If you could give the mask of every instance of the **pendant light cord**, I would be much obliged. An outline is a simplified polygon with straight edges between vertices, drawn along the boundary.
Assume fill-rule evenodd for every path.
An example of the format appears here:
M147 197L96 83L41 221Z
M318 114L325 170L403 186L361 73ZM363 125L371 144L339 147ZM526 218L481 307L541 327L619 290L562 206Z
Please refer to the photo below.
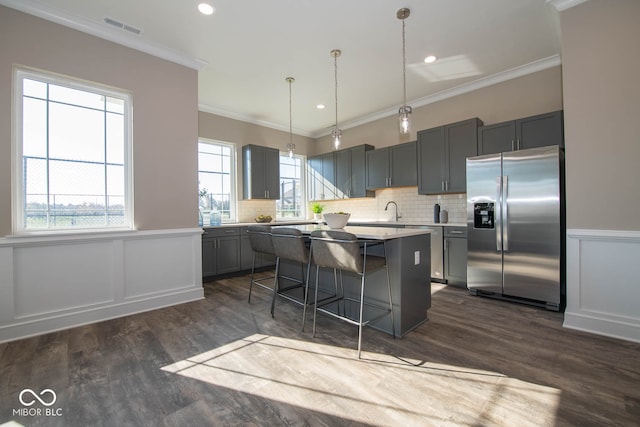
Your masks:
M334 78L335 84L334 88L335 98L335 128L338 129L338 83L337 62L337 58L339 54L340 53L336 52L332 55L334 56Z
M289 114L290 124L289 129L290 149L291 151L292 145L292 86L293 78L288 78L289 86Z
M403 50L402 48L403 66L403 107L406 107L407 102L406 99L406 55L405 40L406 42L405 35L405 21L406 20L402 19L402 42Z

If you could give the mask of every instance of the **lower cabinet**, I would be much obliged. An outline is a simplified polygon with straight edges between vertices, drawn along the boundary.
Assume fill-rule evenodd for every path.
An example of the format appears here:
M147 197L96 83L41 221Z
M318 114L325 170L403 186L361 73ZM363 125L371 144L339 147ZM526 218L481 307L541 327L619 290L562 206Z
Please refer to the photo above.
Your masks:
M447 283L455 286L466 287L467 279L467 231L466 227L444 227L444 272Z
M206 228L202 236L202 276L207 277L239 271L241 266L240 252L241 244L240 240L239 227L224 227L222 228Z

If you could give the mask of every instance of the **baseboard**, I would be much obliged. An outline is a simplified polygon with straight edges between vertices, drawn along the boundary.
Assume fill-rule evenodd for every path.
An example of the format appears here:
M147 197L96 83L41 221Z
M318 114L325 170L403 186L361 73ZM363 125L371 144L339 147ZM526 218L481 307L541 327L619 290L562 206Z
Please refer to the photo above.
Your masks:
M202 289L185 289L184 291L144 298L140 300L108 305L103 307L79 310L69 313L52 316L21 322L16 322L10 325L0 327L0 343L67 329L116 318L154 310L174 305L196 301L204 298Z

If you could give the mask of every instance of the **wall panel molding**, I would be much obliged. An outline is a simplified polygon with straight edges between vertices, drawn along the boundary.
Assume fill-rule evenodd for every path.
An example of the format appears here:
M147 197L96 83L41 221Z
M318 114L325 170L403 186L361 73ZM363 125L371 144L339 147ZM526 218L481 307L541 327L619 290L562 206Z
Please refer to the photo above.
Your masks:
M640 231L568 229L567 234L567 306L565 312L563 326L570 328L623 339L640 343L640 262Z
M109 233L75 234L55 236L10 237L0 239L0 342L13 340L200 299L204 297L201 274L201 228L188 229L160 230Z

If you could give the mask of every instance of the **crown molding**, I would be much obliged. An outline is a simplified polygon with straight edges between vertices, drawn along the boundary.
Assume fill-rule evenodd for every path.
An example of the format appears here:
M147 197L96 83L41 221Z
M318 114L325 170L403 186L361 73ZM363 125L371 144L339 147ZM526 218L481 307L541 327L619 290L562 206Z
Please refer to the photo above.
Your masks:
M561 59L559 55L554 55L549 57L539 60L508 70L501 72L446 90L424 97L408 101L407 104L415 108L424 106L477 90L516 78L561 65ZM397 114L397 107L383 110L359 118L354 120L343 122L340 127L344 130ZM316 132L311 136L318 138L330 134L330 131L325 130Z
M561 12L563 11L571 8L587 1L589 0L547 0L547 3L552 5L557 11Z
M289 126L287 126L271 122L257 119L253 117L225 110L205 104L200 103L198 106L199 111L212 114L219 116L265 127L289 133ZM301 129L293 127L292 132L297 135L313 138L315 138L314 133Z
M107 27L100 22L93 21L50 6L39 2L24 0L0 0L0 4L5 6L67 27L125 46L157 57L199 71L206 66L207 62L184 54L164 46L147 41L128 33Z

